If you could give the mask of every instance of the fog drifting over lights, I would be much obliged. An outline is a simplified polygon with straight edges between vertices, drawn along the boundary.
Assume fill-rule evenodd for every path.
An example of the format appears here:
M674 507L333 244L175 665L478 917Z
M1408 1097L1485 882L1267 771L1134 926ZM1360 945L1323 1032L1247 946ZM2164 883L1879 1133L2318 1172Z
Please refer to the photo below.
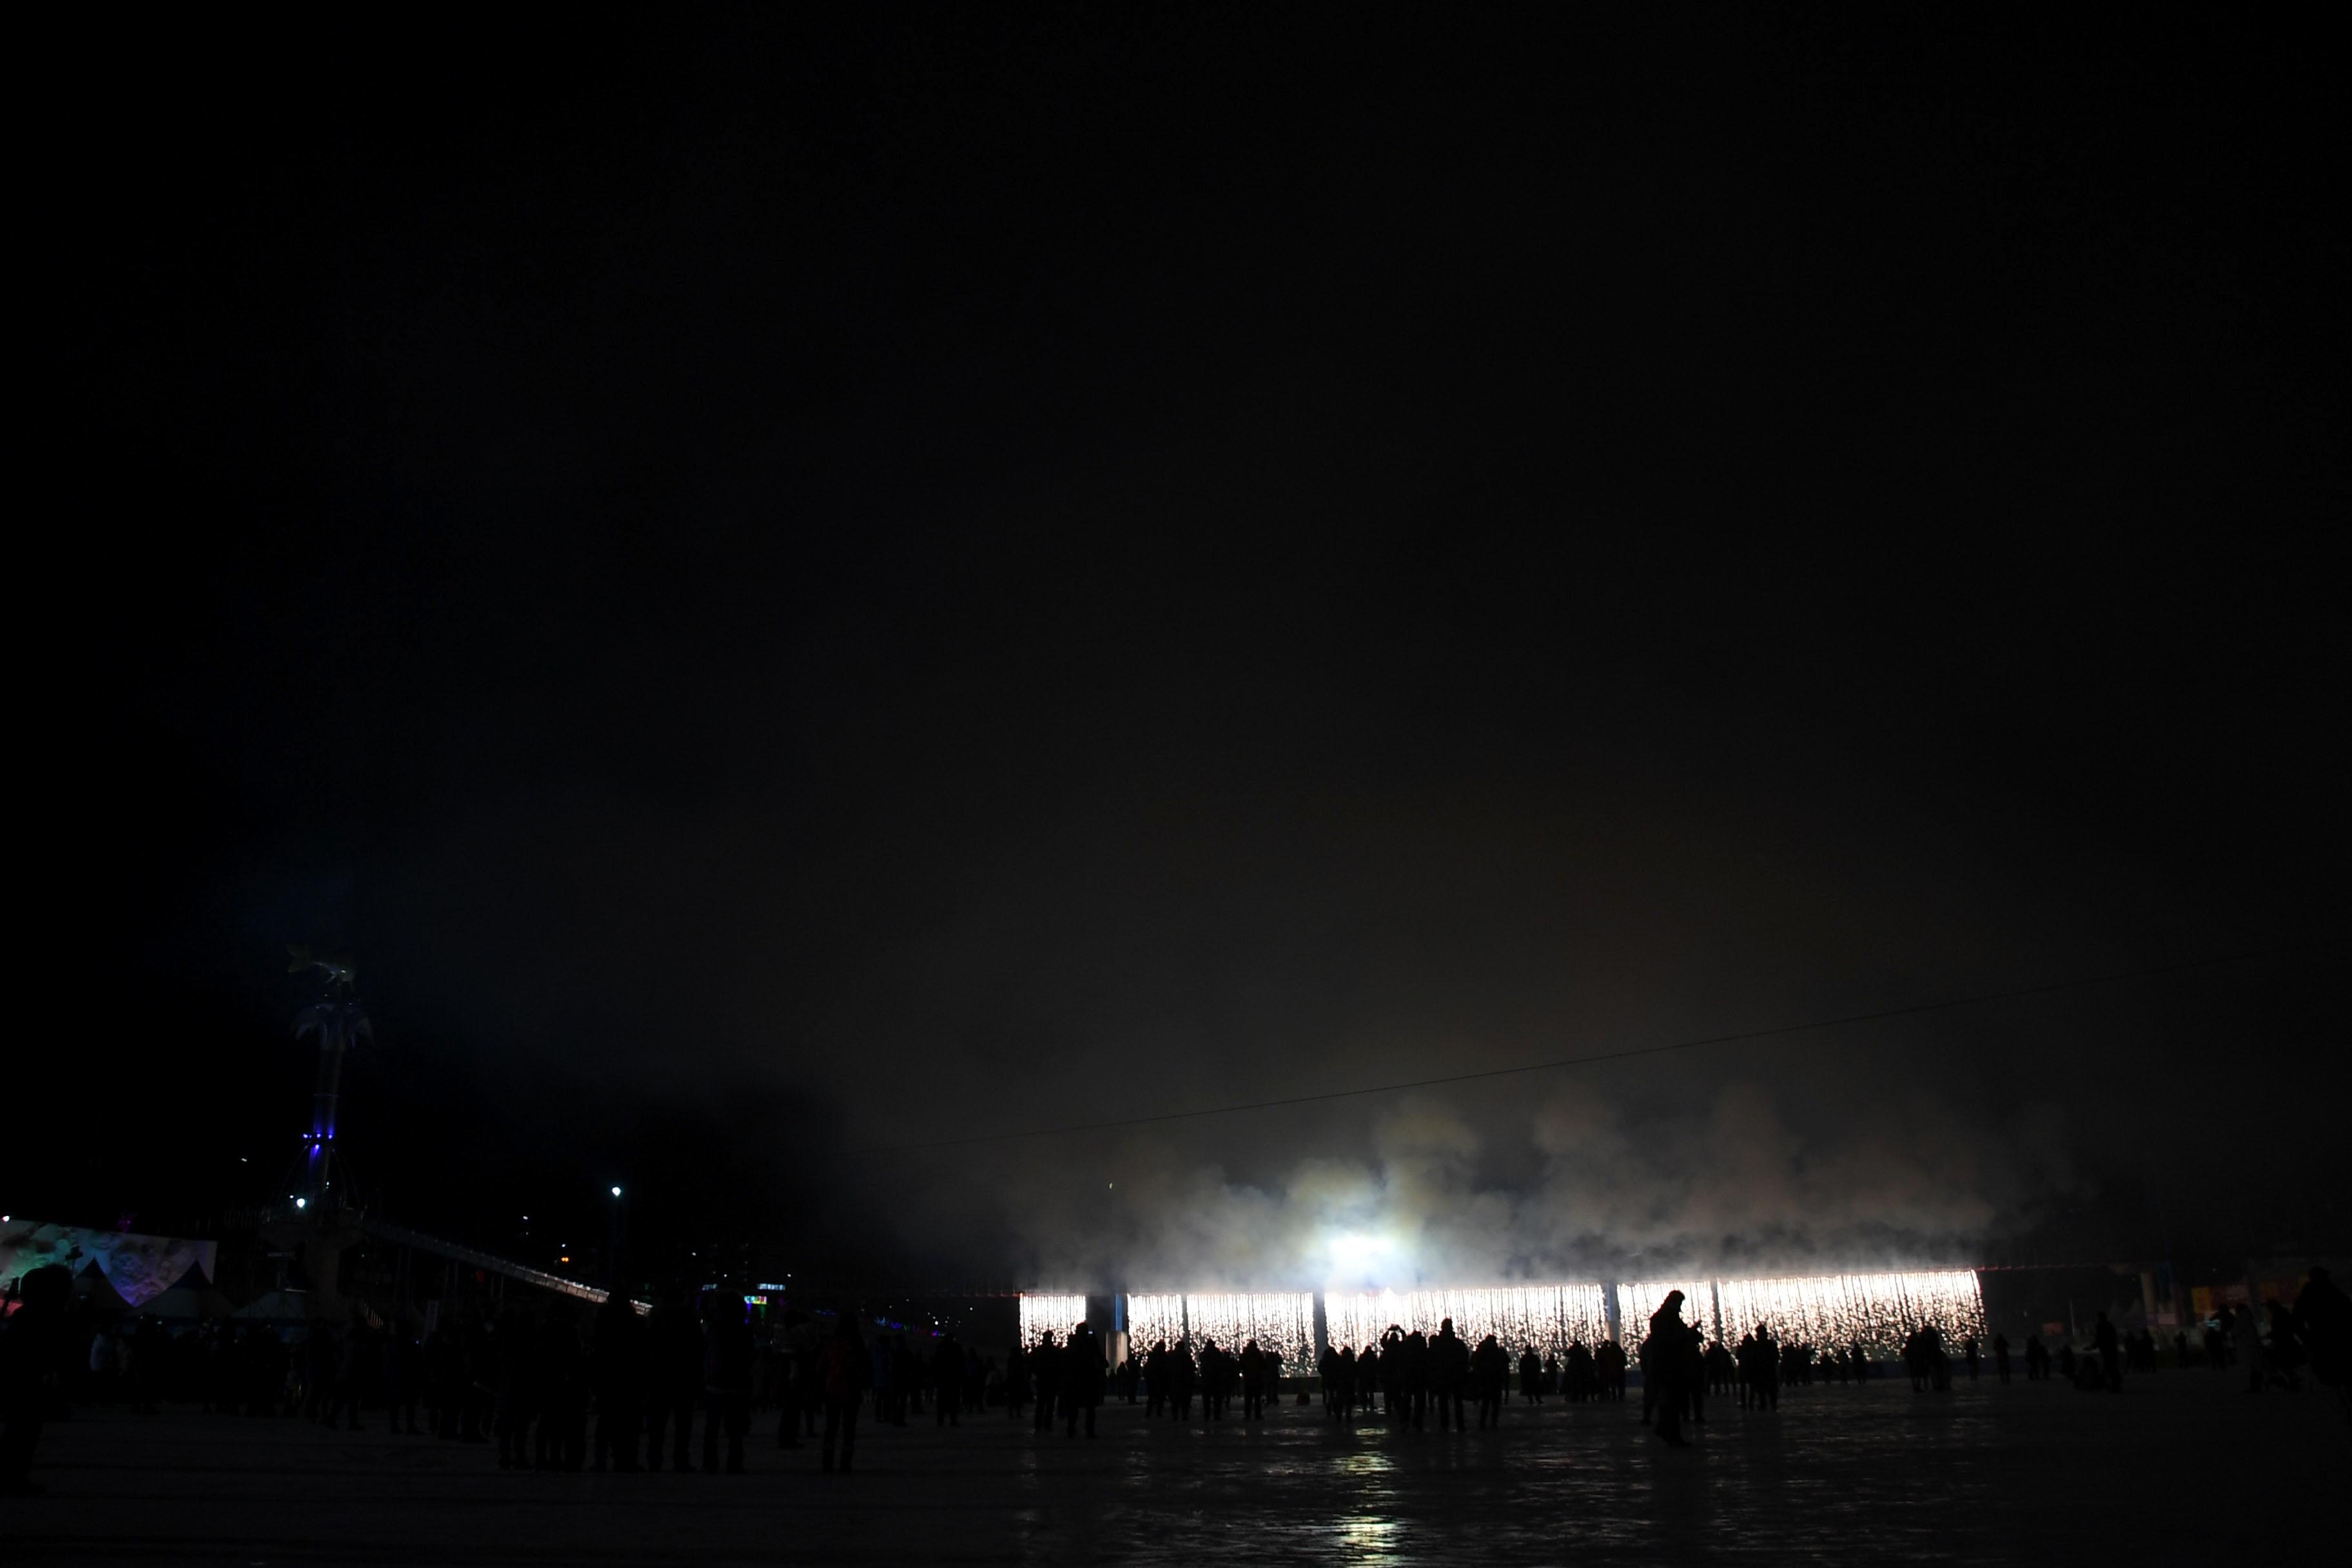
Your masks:
M1353 1231L1334 1233L1325 1245L1333 1276L1349 1278L1367 1277L1388 1267L1396 1259L1397 1247L1391 1237L1373 1232Z

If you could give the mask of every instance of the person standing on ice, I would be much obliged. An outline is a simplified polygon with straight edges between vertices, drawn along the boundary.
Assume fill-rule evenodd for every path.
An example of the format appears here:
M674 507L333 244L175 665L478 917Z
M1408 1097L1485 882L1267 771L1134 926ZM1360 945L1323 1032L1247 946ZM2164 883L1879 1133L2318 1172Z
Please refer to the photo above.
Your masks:
M2294 1304L2294 1314L2315 1380L2334 1394L2347 1421L2352 1421L2352 1300L2333 1280L2326 1267L2313 1267Z
M825 1343L820 1363L819 1381L825 1407L821 1455L822 1470L831 1472L838 1471L845 1474L852 1470L857 1416L864 1394L872 1382L872 1365L853 1314L844 1311L832 1338Z
M1244 1422L1263 1419L1268 1382L1267 1357L1254 1338L1246 1342L1238 1358L1243 1387Z
M1095 1437L1095 1411L1103 1400L1108 1373L1100 1342L1090 1325L1083 1322L1074 1327L1062 1352L1062 1399L1066 1408L1066 1436L1076 1436L1081 1411L1087 1438Z
M1029 1352L1028 1361L1034 1378L1037 1408L1034 1430L1040 1432L1050 1432L1054 1421L1056 1401L1063 1395L1062 1382L1063 1358L1060 1347L1056 1345L1052 1330L1041 1331L1038 1343Z
M1645 1386L1645 1403L1654 1405L1656 1436L1671 1447L1689 1447L1680 1431L1686 1395L1683 1384L1693 1358L1696 1334L1681 1318L1685 1294L1678 1289L1670 1291L1651 1320L1644 1367Z
M2119 1392L2122 1385L2122 1361L2117 1332L2105 1312L2101 1310L2097 1316L2094 1340L2099 1360L2104 1385L2109 1392Z
M1476 1390L1478 1428L1483 1431L1499 1429L1501 1413L1510 1376L1510 1360L1495 1335L1486 1334L1475 1352L1471 1352L1470 1378ZM1532 1362L1532 1351L1526 1359ZM1459 1430L1458 1414L1455 1427Z
M1443 1321L1439 1331L1429 1342L1428 1383L1435 1405L1439 1428L1446 1431L1450 1416L1453 1430L1464 1430L1465 1384L1469 1377L1471 1358L1468 1346L1456 1335L1451 1318Z

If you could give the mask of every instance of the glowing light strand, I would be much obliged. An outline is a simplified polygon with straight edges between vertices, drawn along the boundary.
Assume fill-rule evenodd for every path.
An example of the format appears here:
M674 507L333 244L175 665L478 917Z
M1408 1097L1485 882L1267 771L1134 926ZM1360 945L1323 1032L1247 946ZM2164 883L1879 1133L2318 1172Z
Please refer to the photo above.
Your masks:
M1130 1348L1143 1352L1163 1338L1171 1346L1188 1337L1196 1352L1212 1340L1223 1351L1237 1352L1253 1339L1264 1352L1280 1355L1286 1370L1300 1373L1312 1368L1316 1359L1315 1298L1311 1292L1213 1292L1206 1293L1139 1293L1128 1296L1127 1308Z
M1178 1293L1129 1294L1126 1300L1126 1321L1131 1354L1139 1354L1161 1341L1172 1346L1183 1340L1185 1330L1183 1296Z
M1563 1354L1572 1342L1592 1346L1608 1334L1602 1288L1592 1283L1425 1290L1330 1293L1325 1299L1327 1331L1331 1345L1360 1348L1374 1342L1391 1324L1433 1335L1450 1318L1458 1335L1475 1343L1490 1332L1511 1352L1531 1345L1540 1353Z
M1761 1322L1781 1342L1839 1350L1858 1344L1874 1356L1895 1355L1911 1331L1932 1323L1954 1349L1964 1337L1984 1337L1985 1322L1980 1284L1975 1270L1958 1269L1718 1281L1726 1336L1735 1341Z
M1711 1281L1704 1279L1657 1279L1620 1282L1617 1289L1624 1342L1628 1348L1639 1345L1647 1333L1650 1318L1660 1310L1667 1294L1678 1289L1685 1294L1682 1310L1683 1320L1711 1341L1716 1335Z
M1024 1349L1035 1347L1044 1331L1053 1331L1058 1342L1066 1339L1071 1328L1087 1318L1087 1298L1083 1295L1023 1292L1018 1302L1021 1342Z

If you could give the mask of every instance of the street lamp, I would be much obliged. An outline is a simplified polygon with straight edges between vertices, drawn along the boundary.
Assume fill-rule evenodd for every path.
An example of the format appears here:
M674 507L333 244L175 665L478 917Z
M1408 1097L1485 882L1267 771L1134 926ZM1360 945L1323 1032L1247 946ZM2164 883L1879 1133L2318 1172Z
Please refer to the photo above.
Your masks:
M615 1292L620 1291L622 1276L620 1260L623 1241L625 1205L623 1185L614 1183L608 1189L614 1201L611 1213L610 1239L607 1257L607 1289Z

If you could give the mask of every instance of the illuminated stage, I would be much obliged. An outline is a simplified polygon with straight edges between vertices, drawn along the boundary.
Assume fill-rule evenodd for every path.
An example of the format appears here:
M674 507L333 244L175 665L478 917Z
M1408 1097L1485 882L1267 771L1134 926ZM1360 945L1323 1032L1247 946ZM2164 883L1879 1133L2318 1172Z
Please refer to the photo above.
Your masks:
M1975 1269L1947 1269L1737 1279L1685 1279L1435 1289L1310 1292L1135 1292L1113 1299L1115 1321L1137 1352L1158 1342L1214 1342L1230 1350L1254 1338L1263 1349L1280 1349L1288 1370L1309 1371L1323 1346L1363 1348L1392 1325L1431 1334L1450 1318L1457 1333L1474 1343L1490 1332L1513 1353L1530 1344L1540 1353L1563 1354L1572 1342L1640 1342L1651 1315L1673 1289L1685 1292L1684 1319L1707 1336L1734 1342L1761 1323L1780 1342L1843 1350L1857 1344L1874 1358L1892 1358L1916 1328L1933 1325L1951 1346L1986 1333L1982 1292ZM1024 1293L1019 1306L1023 1340L1034 1344L1041 1328L1062 1333L1087 1315L1087 1296Z

